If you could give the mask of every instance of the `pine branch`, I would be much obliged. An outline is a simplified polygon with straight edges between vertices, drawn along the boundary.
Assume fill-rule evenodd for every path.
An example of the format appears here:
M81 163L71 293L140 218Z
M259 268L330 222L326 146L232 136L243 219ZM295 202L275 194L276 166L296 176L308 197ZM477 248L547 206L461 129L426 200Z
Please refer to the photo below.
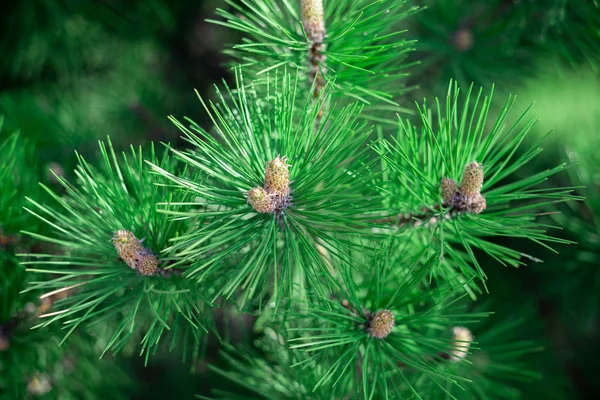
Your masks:
M491 316L472 328L477 346L471 346L471 350L461 361L440 363L439 368L447 372L454 373L468 379L469 383L458 385L445 384L441 382L430 381L421 387L419 393L427 393L427 397L433 399L446 399L450 398L467 399L492 394L499 398L516 398L522 396L520 388L522 383L532 383L540 380L542 375L527 368L527 360L535 357L543 351L542 347L534 341L522 338L524 334L528 334L525 325L525 318L521 316L502 319ZM413 385L422 385L422 381L418 374L412 374L407 377ZM519 315L527 315L529 310L527 310ZM406 390L407 395L411 392Z
M466 314L458 311L455 304L459 290L448 290L440 287L427 289L425 277L435 260L421 265L419 254L408 256L404 253L395 253L395 243L391 243L380 252L377 260L371 260L360 268L370 267L370 277L357 284L357 274L353 272L342 273L345 288L340 291L341 295L331 299L316 299L290 311L289 321L283 334L291 345L290 349L306 355L293 366L299 369L310 368L318 374L312 388L314 392L344 388L350 391L339 393L338 398L354 397L371 398L376 392L386 398L401 394L397 382L398 374L417 373L424 379L462 381L462 377L441 372L439 362L453 358L459 361L464 357L465 340L461 338L445 339L439 334L449 327L475 320L486 315L481 313ZM400 273L392 267L399 263L408 267ZM432 300L430 289L438 292L437 300ZM387 284L395 281L395 287Z
M0 396L4 398L29 398L43 395L66 399L84 398L97 395L120 399L126 398L122 389L130 383L121 366L111 360L98 360L95 350L96 339L88 335L77 336L68 346L58 347L61 330L58 326L42 330L31 330L39 321L39 315L46 311L57 298L57 294L39 297L40 292L27 290L31 278L13 252L32 247L32 243L18 234L20 229L40 229L35 221L21 209L23 193L37 194L37 167L32 146L18 134L5 135L0 142L0 230L4 229L12 235L0 245L0 371ZM105 392L104 378L111 382L110 394Z
M526 238L546 247L546 243L570 243L565 240L546 235L545 230L550 227L536 220L539 215L534 211L553 204L578 199L569 188L535 188L551 176L564 170L564 165L502 185L507 179L541 152L538 143L521 151L521 144L535 122L534 118L523 115L507 130L504 124L514 99L509 98L490 131L484 133L491 97L483 97L482 92L474 93L469 89L464 99L460 98L458 86L451 83L444 106L436 99L436 107L430 111L426 104L419 108L423 128L420 133L410 124L400 121L397 138L379 143L375 148L382 158L387 180L380 185L391 209L399 209L403 216L382 219L378 221L388 224L396 219L400 229L417 228L427 242L434 242L440 257L446 257L459 264L463 273L469 277L468 266L456 250L464 251L475 268L476 275L485 280L485 275L473 252L474 247L482 250L503 264L517 266L536 258L490 242L485 238L502 236ZM469 173L470 166L477 166L472 171L478 171L477 185ZM416 221L407 225L408 220Z
M226 0L234 12L218 9L217 14L224 19L208 21L242 33L244 37L242 42L225 51L236 59L235 65L241 64L247 76L259 79L268 72L281 67L298 69L312 86L302 87L317 93L324 85L323 79L336 88L332 93L333 103L347 104L353 101L361 101L369 110L363 117L388 123L394 123L389 118L390 112L407 112L396 100L409 90L403 86L402 82L410 65L402 62L411 50L414 42L403 39L402 21L416 12L416 7L406 7L406 1L386 0L373 2L369 0L342 0L326 3L321 7L321 0L285 1L280 3L257 0ZM318 13L311 17L315 27L305 27L302 15L305 4L308 11ZM316 16L322 10L323 20ZM307 63L307 53L311 61ZM326 58L327 66L323 66Z
M0 393L8 398L25 398L47 394L56 398L73 399L101 395L117 399L127 399L124 389L132 383L120 365L113 360L99 360L95 348L102 339L97 331L95 338L87 334L75 335L68 345L58 347L62 333L59 326L41 330L31 330L32 326L38 323L40 309L45 304L35 297L38 293L28 291L23 293L28 284L29 276L14 256L8 259L3 251L0 255L0 366L2 370L0 377ZM106 379L112 383L110 389L105 388Z
M176 193L144 168L142 149L131 148L131 155L123 154L120 161L108 140L108 144L100 143L100 149L104 165L98 170L91 166L80 156L77 171L78 183L74 185L62 178L56 177L66 191L66 196L59 196L47 187L43 187L55 203L49 206L29 198L28 212L50 226L53 232L47 235L29 231L23 232L39 240L58 245L58 254L23 254L30 272L41 274L49 279L33 282L29 290L44 290L46 295L68 291L69 295L53 303L60 310L44 313L38 328L61 322L68 329L63 341L83 324L106 330L108 337L102 354L110 350L119 351L132 339L139 340L146 359L155 352L161 338L168 333L175 344L186 348L185 341L190 340L195 344L196 356L211 326L211 315L206 297L210 291L180 277L178 273L164 273L165 269L180 261L168 248L170 241L184 232L187 222L180 220L171 221L168 216L156 212L156 202L169 199L178 204L190 199L188 192ZM149 159L164 168L175 166L167 156L159 159L151 146Z
M297 77L285 73L268 79L268 95L258 96L265 89L243 84L242 75L237 75L238 83L235 91L226 88L218 104L202 102L215 124L215 135L210 134L188 119L189 127L174 119L173 121L193 147L192 151L169 150L188 166L193 178L184 177L152 164L152 169L180 188L195 193L194 202L182 204L192 209L167 211L170 215L193 220L194 229L176 240L172 248L175 253L191 266L183 275L201 282L222 278L224 283L214 295L229 298L243 289L240 295L244 304L271 299L278 306L284 298L302 297L307 285L323 296L334 282L334 273L319 249L325 248L333 258L347 259L344 249L358 245L357 235L368 230L370 215L383 213L365 178L371 174L373 163L363 146L370 132L357 119L361 107L355 104L344 108L327 110L318 124L323 103L328 101L329 94L323 91L316 102L311 94L299 97ZM282 167L277 179L283 185L273 186L273 172Z

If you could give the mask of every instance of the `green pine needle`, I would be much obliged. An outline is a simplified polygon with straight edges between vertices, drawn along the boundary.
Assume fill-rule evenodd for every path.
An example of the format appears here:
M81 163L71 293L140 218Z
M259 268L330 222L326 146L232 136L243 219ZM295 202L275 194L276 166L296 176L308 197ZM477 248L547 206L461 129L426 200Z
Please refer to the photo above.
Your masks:
M408 63L403 62L414 43L404 38L403 21L416 11L415 7L408 7L405 1L389 0L338 0L324 3L324 15L326 34L322 53L326 58L322 67L324 77L335 85L334 101L347 103L349 99L378 107L391 108L395 112L406 112L395 100L407 91L402 82L407 76ZM298 1L270 2L255 0L226 0L234 12L220 9L216 12L224 19L208 21L240 32L244 35L243 42L224 52L233 56L237 63L241 63L247 71L260 75L282 66L300 69L307 82L310 69L308 55L311 44L304 30ZM375 117L372 112L366 113L363 117Z
M508 237L528 239L549 249L551 244L566 244L570 241L550 236L545 232L552 227L540 221L540 215L553 204L578 199L572 192L572 188L553 188L543 186L548 178L564 170L565 164L528 176L519 177L522 168L542 151L538 142L530 147L521 146L525 137L535 122L535 118L526 113L510 124L508 117L514 98L508 98L495 121L487 121L493 95L484 96L482 90L475 92L470 88L463 97L456 83L451 83L445 101L435 100L433 109L426 105L418 106L423 128L419 130L410 123L400 119L397 136L376 146L377 152L381 155L388 179L380 185L390 208L399 210L402 217L401 232L413 227L422 241L431 243L440 258L449 260L449 271L457 266L468 279L473 274L484 280L486 276L475 255L475 249L481 250L504 265L520 266L539 259L491 241L491 238ZM446 177L460 183L464 167L473 160L483 164L484 177L481 195L486 199L487 207L481 214L458 212L445 205L442 197L440 181ZM474 266L472 273L466 261Z
M468 313L459 302L463 289L440 286L429 287L425 278L435 259L420 264L421 254L410 256L392 256L398 242L393 241L382 249L377 258L362 268L369 268L370 275L361 281L356 273L348 272L343 278L344 288L336 295L311 303L291 313L289 332L299 335L290 339L291 348L307 352L307 360L297 365L313 362L326 369L313 389L318 390L321 386L336 386L338 382L356 379L352 387L357 388L359 393L348 395L371 399L377 392L377 398L392 398L399 395L401 388L396 386L399 382L399 375L416 373L424 379L447 381L455 383L469 380L459 375L446 372L440 365L448 362L447 357L453 346L448 337L452 327L475 322L481 318L486 317L488 313ZM373 337L369 330L374 329L373 319L380 310L388 310L396 317L393 329L383 338ZM395 275L397 265L404 265L403 276Z
M196 343L201 343L207 335L212 315L205 298L206 290L192 282L182 278L177 270L165 272L166 267L179 261L172 253L159 253L169 247L169 242L185 230L185 221L172 221L165 215L156 211L156 203L170 198L179 201L187 197L186 193L176 194L167 186L157 184L156 176L146 171L141 148L118 158L109 140L107 144L100 142L100 151L104 162L100 170L93 168L80 155L76 185L57 177L65 191L65 195L59 196L46 186L41 185L54 200L54 205L46 205L30 199L27 211L52 227L52 234L44 235L29 231L23 232L45 243L46 253L23 255L29 271L42 275L43 280L34 280L29 290L66 294L65 298L54 302L57 310L43 315L39 327L61 322L66 330L64 341L81 325L102 326L110 330L104 352L109 350L118 351L133 337L140 341L147 360L150 353L154 352L166 333L179 338L190 337ZM121 259L111 240L115 232L121 229L132 231L148 250L159 256L159 270L155 276L144 276L132 269ZM165 168L174 166L166 155L159 160L152 146L149 157L151 161Z
M318 118L325 98L315 102L308 96L298 95L298 77L285 73L268 80L267 96L259 97L253 85L244 86L241 74L237 75L237 91L227 88L225 93L218 92L221 101L217 104L201 101L215 124L214 136L191 121L189 127L174 119L173 121L193 146L193 151L170 150L174 155L189 167L193 178L182 177L156 165L152 169L184 190L193 192L196 196L193 202L181 205L189 209L164 212L179 218L192 219L194 226L189 232L175 239L171 251L190 265L184 275L202 282L222 282L214 296L231 297L241 289L242 304L257 299L271 298L277 306L283 298L291 298L295 290L301 296L304 287L309 286L322 295L331 284L333 275L328 258L335 257L344 258L344 249L357 245L351 239L373 225L371 221L383 212L366 178L372 174L372 161L366 153L365 143L370 132L357 119L361 107L355 104L338 110L334 108ZM288 158L292 195L291 205L280 212L263 214L255 212L248 202L246 193L252 188L263 186L266 163L279 156Z

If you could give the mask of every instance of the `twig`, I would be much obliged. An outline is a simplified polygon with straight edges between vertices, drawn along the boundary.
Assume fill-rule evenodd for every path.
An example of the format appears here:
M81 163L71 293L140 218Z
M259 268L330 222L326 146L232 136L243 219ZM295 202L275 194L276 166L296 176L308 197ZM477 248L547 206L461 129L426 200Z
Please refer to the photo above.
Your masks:
M452 208L445 214L441 216L437 214L441 211L440 205L437 205L431 208L424 207L421 213L402 213L392 216L372 221L375 223L380 224L390 224L396 227L402 227L412 223L412 227L418 227L424 225L433 225L439 221L440 217L447 220L452 218L460 213L460 209Z
M313 95L316 100L318 98L325 83L323 76L325 71L324 64L326 56L323 54L324 46L324 40L326 33L323 8L323 0L300 0L301 4L302 21L307 37L311 43L309 50L309 71L310 84L314 84ZM319 120L322 117L323 109L320 109L318 116Z
M0 228L0 246L7 247L5 246L11 245L18 242L18 238L17 236L5 235L4 234Z

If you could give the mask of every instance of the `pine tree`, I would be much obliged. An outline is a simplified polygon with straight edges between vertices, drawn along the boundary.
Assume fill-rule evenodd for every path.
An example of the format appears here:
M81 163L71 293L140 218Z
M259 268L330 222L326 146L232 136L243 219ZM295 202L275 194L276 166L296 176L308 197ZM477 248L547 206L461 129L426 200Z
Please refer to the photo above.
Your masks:
M536 318L547 297L567 288L575 300L580 286L592 293L599 274L583 267L597 262L597 157L587 138L597 127L598 107L592 108L577 140L547 141L548 124L538 122L537 106L520 102L510 92L526 82L527 100L537 97L535 60L549 60L564 76L583 65L595 72L600 55L600 11L596 2L417 1L403 0L228 0L209 22L242 39L227 49L231 80L216 84L212 94L196 91L199 105L180 109L160 69L136 77L138 67L164 64L162 43L148 40L128 27L132 15L159 23L145 25L148 35L167 37L178 8L157 0L116 15L117 5L80 7L70 2L49 2L43 7L54 10L27 34L0 49L16 55L0 62L13 83L48 75L56 77L56 96L67 104L53 120L66 135L42 138L46 115L29 119L18 111L37 98L26 91L0 93L0 111L6 113L9 128L22 125L35 141L3 130L0 144L0 395L15 399L42 395L52 398L128 398L135 383L127 364L137 352L145 366L171 351L192 371L205 367L224 380L210 386L212 398L322 399L459 398L560 398L573 391L539 383L543 372L550 371ZM110 103L118 111L142 106L146 117L163 108L160 98L194 117L168 117L181 139L124 148L121 132L140 133L140 127L122 113L112 124L92 105ZM49 141L85 149L75 153L73 173L55 167L49 176L32 159ZM84 45L114 29L124 38L77 55L32 45L37 37L80 48L70 39L85 30ZM81 70L111 70L117 78L88 104L78 99L86 90ZM558 310L582 309L575 323L586 324L598 314L591 296L586 307L555 301ZM536 279L542 258L550 263L543 296L521 290ZM253 339L240 343L222 323L251 315L252 323L236 328ZM147 107L126 97L106 101L126 82ZM25 5L12 7L9 15L26 21L32 17ZM110 57L115 48L133 51L131 58ZM568 137L571 118L555 123ZM89 137L100 138L95 152L90 151ZM559 251L572 256L567 268L557 267L565 262ZM513 289L505 276L523 280ZM60 35L51 28L58 26L74 34ZM109 78L101 74L94 77L95 86ZM78 131L79 117L89 125ZM208 354L217 346L219 360ZM525 24L540 21L528 32ZM506 309L521 300L520 309Z

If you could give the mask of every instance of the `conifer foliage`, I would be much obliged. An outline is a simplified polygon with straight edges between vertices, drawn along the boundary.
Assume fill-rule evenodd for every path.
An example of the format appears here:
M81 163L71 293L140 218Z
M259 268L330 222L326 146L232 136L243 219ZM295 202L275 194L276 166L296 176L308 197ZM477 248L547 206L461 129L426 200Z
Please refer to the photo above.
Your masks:
M527 362L542 346L529 338L522 314L495 316L494 286L499 272L539 263L575 241L579 229L588 232L584 243L596 260L594 224L557 215L562 209L576 214L582 189L568 183L594 185L595 180L581 169L566 173L568 160L549 164L542 151L545 133L538 135L537 114L489 83L501 75L486 69L492 54L467 55L480 49L495 26L478 26L475 0L435 6L436 2L401 0L227 0L209 22L241 36L240 42L223 51L231 57L231 81L216 85L211 97L198 94L197 110L208 123L171 115L168 119L181 135L179 143L152 143L119 152L110 136L98 142L97 159L75 153L76 169L45 177L37 165L27 165L35 150L20 134L3 135L0 144L0 393L18 398L45 394L54 398L120 398L132 383L118 361L139 352L146 366L166 350L174 352L193 368L207 363L211 373L225 380L211 388L212 398L311 399L402 399L513 398L521 396L524 384L541 378ZM597 62L590 53L599 47L582 34L600 26L600 21L581 12L597 7L593 2L580 7L556 3L551 10L569 15L545 26L537 39L526 41L522 31L504 31L499 60L508 58L517 44L537 50L517 56L520 61L548 53L547 46L569 47L561 35L564 29L573 33L576 50L560 52L560 62ZM443 89L412 106L413 80L437 65L443 78ZM533 3L518 7L515 1L498 26L513 27L541 13ZM252 316L251 326L237 327L254 340L238 344L221 322L236 315ZM470 13L462 26L436 28L465 8ZM60 54L41 61L35 72L60 66ZM218 345L218 359L205 357L208 344ZM592 169L597 158L581 156L585 168ZM585 203L592 214L598 207L593 198ZM585 24L577 29L568 16ZM572 236L557 234L564 225Z

